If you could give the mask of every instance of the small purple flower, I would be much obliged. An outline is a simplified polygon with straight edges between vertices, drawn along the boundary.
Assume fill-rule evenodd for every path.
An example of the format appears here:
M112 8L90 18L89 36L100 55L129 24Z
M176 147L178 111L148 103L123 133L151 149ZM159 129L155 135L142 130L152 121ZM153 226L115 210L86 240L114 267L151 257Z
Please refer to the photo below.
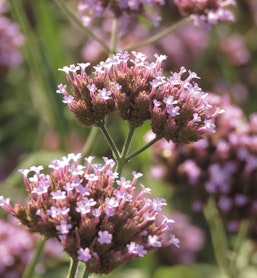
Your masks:
M111 234L107 231L99 231L98 236L99 234L98 241L101 244L110 244L112 240L112 236L113 238L112 234Z
M78 259L81 261L86 262L91 259L92 255L90 253L90 249L88 248L82 249L84 248L80 248L77 252L78 255Z
M67 221L62 220L59 225L56 226L56 230L62 235L64 234L68 234L70 230L72 227L72 225L67 223Z

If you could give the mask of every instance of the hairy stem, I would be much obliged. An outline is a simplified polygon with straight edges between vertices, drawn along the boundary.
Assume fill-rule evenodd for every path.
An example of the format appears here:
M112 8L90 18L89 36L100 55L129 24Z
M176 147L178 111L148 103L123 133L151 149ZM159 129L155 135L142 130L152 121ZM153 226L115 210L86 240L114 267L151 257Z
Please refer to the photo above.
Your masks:
M106 128L104 122L101 126L100 124L99 127L103 134L113 154L115 160L118 161L120 158L120 154L118 149L116 145L111 136Z
M160 140L160 138L156 136L154 139L149 142L144 146L131 154L126 157L125 160L128 161L132 159L134 157L138 155L144 151L149 148L158 141Z
M120 158L117 162L117 169L116 169L120 176L122 169L122 168L124 165L128 160L126 160L127 153L128 153L131 142L134 132L135 128L130 126L129 129L129 131L123 146Z
M145 40L135 43L133 43L129 44L122 49L127 50L129 51L132 50L137 49L143 46L149 45L159 40L164 37L173 32L179 28L192 21L192 17L187 17L170 26L167 27L163 30L150 37Z

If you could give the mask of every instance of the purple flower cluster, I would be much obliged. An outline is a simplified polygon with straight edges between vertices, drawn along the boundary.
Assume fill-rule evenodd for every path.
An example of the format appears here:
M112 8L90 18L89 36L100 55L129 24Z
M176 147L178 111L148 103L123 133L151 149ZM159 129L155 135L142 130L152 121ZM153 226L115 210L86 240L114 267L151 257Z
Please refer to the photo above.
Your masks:
M1 254L0 265L0 277L7 278L21 278L24 271L27 266L31 261L36 246L39 239L39 237L31 234L18 224L18 220L10 215L8 218L0 220L0 250ZM43 273L45 270L45 265L49 259L56 259L61 253L63 251L61 245L54 239L50 239L45 246L44 253L36 267L36 273Z
M4 15L4 14L8 9L7 3L4 1L0 1L0 72L4 73L11 68L16 66L20 64L22 60L22 56L20 50L24 43L24 38L20 31L18 25Z
M216 24L219 22L230 21L234 21L234 14L226 7L233 6L236 4L235 0L174 0L174 2L177 6L182 15L186 16L193 15L196 23L203 26L208 27Z
M193 209L200 210L210 195L214 198L218 209L227 226L228 230L233 231L237 231L242 220L249 219L251 228L251 233L253 238L257 239L257 190L256 186L257 178L257 114L251 114L249 122L247 122L241 109L237 106L231 104L228 98L224 97L214 97L210 102L218 105L222 105L226 112L215 120L216 127L216 131L215 135L209 135L205 138L197 142L187 145L176 145L172 143L168 144L163 141L159 141L154 147L154 156L157 162L152 173L157 177L162 178L171 183L179 186L190 185L195 194L196 200L193 205Z
M118 18L120 23L124 27L128 25L129 21L136 20L135 16L142 16L150 20L154 26L158 25L160 18L156 12L159 7L164 5L165 1L161 0L142 0L126 1L122 0L116 1L90 0L80 0L78 3L78 11L82 21L83 25L90 26L96 19L104 16Z
M133 172L133 181L127 180L123 177L119 178L117 173L112 170L115 164L114 160L104 157L104 164L92 163L93 157L86 157L86 165L78 164L81 154L70 154L60 160L54 160L48 166L52 170L50 174L42 174L43 166L20 170L23 175L29 194L28 202L24 205L17 204L12 208L9 198L0 197L0 205L19 220L31 233L38 233L48 238L57 238L70 256L86 263L88 273L108 273L131 258L145 256L149 250L171 245L179 246L179 241L171 232L174 220L161 215L162 207L166 205L166 200L162 198L151 199L146 196L150 193L150 189L145 187L141 184L141 190L137 192L135 187L138 179L142 174ZM163 219L160 223L156 221L156 217ZM165 233L169 234L168 238L162 238Z
M33 251L35 245L35 241L32 236L28 233L22 228L17 225L17 220L10 217L8 220L3 220L5 219L0 220L0 250L1 254L0 267L0 277L10 277L17 278L21 277L24 270L27 265L31 259Z
M66 66L60 70L65 71L67 79L71 86L72 95L67 92L66 85L60 84L58 87L57 93L63 94L63 102L68 104L69 108L75 115L81 123L87 126L93 125L100 126L104 124L105 118L109 113L114 112L123 119L129 122L129 125L134 128L138 127L143 124L145 120L151 120L151 128L158 138L164 138L168 141L173 140L174 142L185 143L196 141L200 139L203 133L210 132L215 132L214 118L223 111L210 105L206 100L207 95L198 85L195 80L199 78L196 73L187 70L182 66L179 72L172 72L169 77L164 76L161 66L162 61L166 59L166 55L159 55L155 54L156 61L151 63L146 60L148 58L142 53L132 52L133 57L127 52L119 52L111 58L101 62L93 68L96 70L89 76L85 70L89 65L89 63Z

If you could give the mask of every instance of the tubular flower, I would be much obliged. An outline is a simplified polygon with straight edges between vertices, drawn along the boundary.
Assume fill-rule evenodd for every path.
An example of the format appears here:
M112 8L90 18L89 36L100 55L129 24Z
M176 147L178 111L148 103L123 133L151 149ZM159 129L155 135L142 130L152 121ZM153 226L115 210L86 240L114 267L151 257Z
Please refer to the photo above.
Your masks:
M185 16L193 15L195 20L198 24L206 26L206 27L214 25L219 22L230 21L234 21L234 16L231 11L227 9L227 7L236 5L236 1L232 0L174 0L174 2L178 7L181 14Z
M202 206L210 196L214 198L220 214L230 231L237 231L242 220L249 220L251 237L257 240L257 228L256 224L257 208L257 192L256 188L257 176L257 114L252 114L247 122L240 107L231 104L227 98L215 96L211 102L217 105L222 105L226 112L215 120L217 130L215 135L209 135L205 138L197 142L187 145L176 145L172 143L168 144L163 141L157 142L153 149L154 151L154 158L158 162L152 170L156 177L161 178L177 186L190 185L195 196L194 209L201 210Z
M127 180L123 177L119 178L117 173L112 170L115 164L113 160L104 157L104 164L92 164L93 157L86 157L86 165L80 165L78 161L82 155L70 154L60 160L55 160L48 166L52 170L50 174L43 174L41 166L19 171L23 174L29 197L26 205L16 204L13 208L8 198L0 197L0 203L3 208L17 218L31 233L38 233L48 238L57 238L67 253L73 258L85 262L88 273L108 273L130 258L141 257L145 256L149 250L171 245L179 246L179 241L171 232L174 221L161 214L162 207L166 205L166 200L161 198L150 199L147 195L151 190L141 185L141 190L136 193L136 183L141 174L134 172L132 181ZM161 217L162 221L157 224L156 217ZM170 238L165 238L168 232Z
M159 55L155 54L156 61L149 63L146 56L142 53L132 52L133 57L131 59L129 52L119 52L111 58L99 63L95 68L92 77L88 76L85 70L90 63L67 66L59 70L65 71L67 79L71 86L72 95L67 92L66 85L60 84L58 87L57 93L63 94L63 102L68 104L69 108L73 112L80 122L86 126L94 125L99 126L103 124L106 116L110 113L114 112L123 119L129 122L130 126L135 128L140 126L147 120L151 120L152 129L156 136L177 142L184 143L196 141L200 139L202 134L208 131L213 132L215 131L213 120L217 115L224 111L216 109L207 103L206 98L207 94L203 92L194 80L200 78L193 72L187 71L183 66L178 73L171 73L169 77L163 76L163 70L161 66L162 61L166 59L166 55Z

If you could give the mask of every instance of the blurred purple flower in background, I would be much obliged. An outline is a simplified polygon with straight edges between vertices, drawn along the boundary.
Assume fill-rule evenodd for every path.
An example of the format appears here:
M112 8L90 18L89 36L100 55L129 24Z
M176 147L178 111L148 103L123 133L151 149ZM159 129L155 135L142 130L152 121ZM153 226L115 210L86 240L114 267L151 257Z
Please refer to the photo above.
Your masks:
M21 47L23 46L24 42L24 38L20 31L18 25L6 16L4 15L8 10L8 5L6 1L2 0L0 2L0 73L4 73L13 67L19 65L22 61Z
M183 16L193 15L196 24L201 25L209 29L211 26L224 21L234 21L235 19L233 13L226 7L234 6L237 2L234 0L174 0L174 3L178 6L179 10Z
M154 26L158 25L161 18L159 17L158 8L164 4L164 0L142 0L126 1L122 0L116 1L90 0L79 0L78 3L78 11L84 26L91 26L93 22L97 19L102 18L119 18L120 31L123 32L127 30L130 22L137 20L137 16L142 16L147 19L151 21Z
M205 240L205 235L202 229L190 223L188 217L184 214L180 212L172 212L172 217L176 223L173 230L174 235L180 238L181 244L179 249L172 248L168 247L163 248L157 251L157 257L160 263L165 265L184 264L189 264L194 263L197 259L197 254L203 247ZM183 231L187 231L186 233Z
M10 216L6 219L0 219L0 252L1 256L0 263L0 277L5 278L20 278L24 272L25 268L30 262L33 257L34 251L37 243L39 239L37 235L32 235L21 226L20 227L16 218ZM45 270L45 265L49 258L55 259L61 255L62 249L61 245L55 240L51 239L50 241L46 243L45 250L43 255L40 261L36 267L36 271L39 273L43 273Z

